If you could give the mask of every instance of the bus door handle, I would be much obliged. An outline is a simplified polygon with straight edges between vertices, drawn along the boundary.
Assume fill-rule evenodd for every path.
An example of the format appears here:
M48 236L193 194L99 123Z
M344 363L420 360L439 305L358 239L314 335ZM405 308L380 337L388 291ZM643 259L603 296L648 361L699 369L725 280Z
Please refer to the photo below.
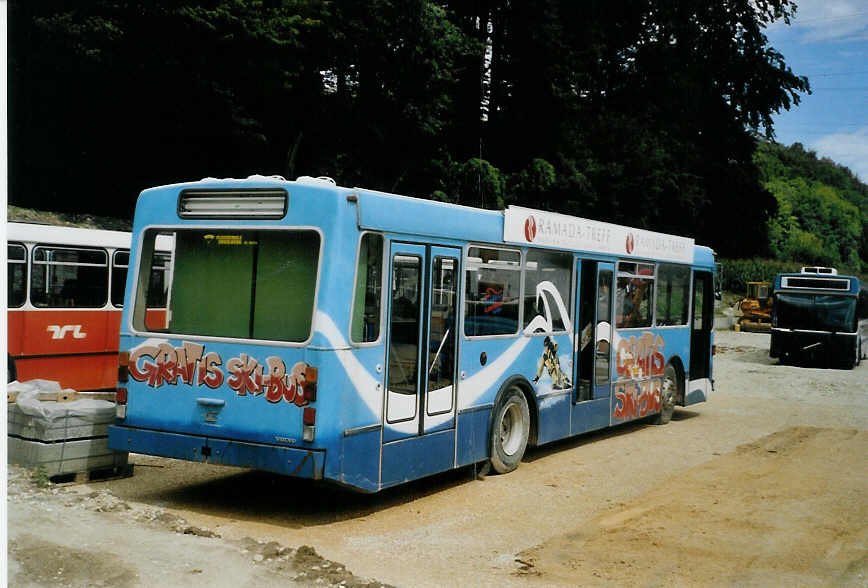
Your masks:
M197 398L196 403L202 406L209 407L223 407L225 404L225 400L221 399L205 398Z

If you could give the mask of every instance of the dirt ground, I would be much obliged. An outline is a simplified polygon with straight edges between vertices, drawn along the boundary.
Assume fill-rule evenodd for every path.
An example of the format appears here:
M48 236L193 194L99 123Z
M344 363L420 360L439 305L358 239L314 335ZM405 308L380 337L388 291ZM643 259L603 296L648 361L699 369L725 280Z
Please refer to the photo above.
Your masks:
M767 357L768 334L716 332L715 392L708 403L676 410L672 423L659 427L642 422L530 450L517 472L478 480L471 469L450 472L369 496L265 473L134 455L135 474L132 478L74 486L39 488L26 470L10 467L8 479L9 586L269 586L301 584L360 586L395 586L722 585L868 586L868 361L851 371L785 366Z

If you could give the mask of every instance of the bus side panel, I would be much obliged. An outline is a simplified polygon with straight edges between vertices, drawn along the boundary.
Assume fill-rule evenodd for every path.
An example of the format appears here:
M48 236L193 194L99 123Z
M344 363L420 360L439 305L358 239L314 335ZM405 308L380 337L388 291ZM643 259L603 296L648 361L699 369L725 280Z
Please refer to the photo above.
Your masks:
M108 352L118 352L118 333L121 310L39 310L24 312L24 329L27 335L22 348L22 355L29 356L59 355ZM110 323L114 329L110 334L108 331ZM112 318L111 324L108 319L111 314Z
M570 436L570 428L572 388L562 393L551 394L538 399L539 407L539 423L537 441L539 445Z
M339 454L340 464L340 470L336 475L332 468L337 460L328 460L326 464L327 468L325 477L337 480L343 483L366 491L373 492L379 489L379 463L381 440L381 427L351 435L343 435L341 442L341 449Z
M329 458L325 460L324 477L354 486L365 491L376 491L379 485L380 451L382 429L383 367L384 350L382 345L350 349L340 333L332 333L327 342L339 350L307 350L306 355L311 363L319 366L320 382L317 392L317 401L312 405L317 408L316 425L316 446L325 448Z
M690 331L688 327L682 328L661 328L653 329L616 331L614 339L615 354L614 359L612 415L613 423L619 423L645 417L660 411L660 393L662 389L663 373L666 365L679 361L683 369L687 368L690 349Z
M14 357L22 355L22 350L24 331L24 315L25 311L17 310L11 310L7 312L7 352Z
M57 381L62 388L69 388L80 391L95 390L115 389L117 385L117 371L118 363L116 354L78 355L38 358L16 359L17 379L22 382L37 379L41 379Z
M490 424L492 407L489 405L460 412L458 416L457 445L457 466L462 466L485 460L489 457L488 452L489 428Z
M542 444L567 437L571 434L571 402L574 395L571 379L573 374L572 341L568 335L536 336L532 337L528 352L529 358L522 356L524 373L533 375L531 381L535 382L538 410L538 419L537 444ZM547 341L554 345L547 348Z
M107 389L116 387L118 338L121 310L34 310L10 313L9 333L10 337L10 353L17 357L16 366L19 380L44 379L58 381L61 387L82 390Z
M573 372L570 341L568 335L534 336L519 335L511 338L495 338L463 340L460 354L460 375L458 392L459 422L459 453L457 463L461 465L488 458L488 421L499 391L508 378L519 375L534 387L534 399L528 407L531 412L537 411L537 443L541 444L570 436L570 406L573 388L569 379ZM481 416L467 410L486 408L484 423ZM546 348L546 340L556 342L555 348Z
M383 445L383 461L382 484L383 488L451 469L453 462L455 436L453 431L447 430L420 437L411 438L388 443Z
M572 429L571 434L575 435L592 431L608 427L610 424L610 409L611 399L608 397L578 403L573 405L572 410Z

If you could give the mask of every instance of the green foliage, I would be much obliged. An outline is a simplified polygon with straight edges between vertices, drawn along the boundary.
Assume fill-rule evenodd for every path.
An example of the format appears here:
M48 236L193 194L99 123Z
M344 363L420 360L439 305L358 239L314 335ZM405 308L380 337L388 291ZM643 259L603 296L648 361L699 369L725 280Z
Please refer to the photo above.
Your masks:
M761 281L772 282L778 273L793 272L799 271L803 264L795 262L759 258L737 259L719 258L718 262L721 266L722 283L721 289L738 293L743 296L747 291L747 283Z
M803 266L820 264L803 258L790 261L762 258L750 258L740 259L718 258L718 262L721 266L721 286L723 290L731 291L744 296L747 291L747 283L763 281L772 283L777 274L799 272ZM867 276L856 267L843 265L837 268L841 275L856 275L864 280ZM809 242L813 237L806 238Z
M535 201L541 203L549 199L549 194L555 186L557 179L556 171L553 165L544 159L535 157L526 167L510 178L510 184L508 189L509 195L506 203L531 203ZM537 205L538 209L543 207Z
M30 479L33 484L39 488L47 488L50 484L50 478L45 467L41 464L40 464L31 469Z
M501 171L485 160L477 158L472 158L463 163L450 162L445 165L444 175L441 181L443 189L433 192L432 198L447 202L485 208L501 209L504 205L504 196L506 185L506 180Z
M770 144L760 144L755 159L765 186L775 197L778 205L777 213L768 219L769 246L772 255L783 260L799 259L811 264L852 267L857 271L868 269L868 187L857 180L848 169L826 160L817 160L815 153L805 152L799 143L789 147Z
M757 144L747 128L772 133L771 114L794 105L809 88L806 79L793 73L763 35L763 27L794 13L791 0L739 0L668 2L542 0L467 2L463 0L217 0L127 1L11 0L9 8L9 201L16 204L130 217L137 192L149 186L204 177L243 177L251 173L330 175L344 185L359 185L489 208L518 204L687 235L729 256L753 256L768 248L767 230L779 252L791 247L795 227L816 234L805 225L790 226L786 217L771 223L777 197L763 187L753 156ZM842 259L852 255L843 244L852 227L841 222L834 246ZM818 222L830 223L846 212L831 204ZM812 180L839 188L818 173Z
M58 226L66 226L131 232L132 225L129 220L85 214L65 214L24 208L11 205L7 205L7 218L9 222L17 222L46 224Z

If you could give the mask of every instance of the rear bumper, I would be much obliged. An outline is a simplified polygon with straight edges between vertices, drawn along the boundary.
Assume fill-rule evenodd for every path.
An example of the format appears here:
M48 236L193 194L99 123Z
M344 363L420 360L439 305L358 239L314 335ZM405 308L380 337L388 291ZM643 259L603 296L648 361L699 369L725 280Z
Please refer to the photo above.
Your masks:
M128 427L120 425L110 425L109 430L109 447L116 450L208 463L252 468L297 477L318 480L322 479L325 462L325 451L296 448L238 441Z
M807 331L796 331L776 328L772 330L769 357L810 360L823 360L832 361L838 359L845 359L855 356L855 350L858 345L857 333L830 333Z

